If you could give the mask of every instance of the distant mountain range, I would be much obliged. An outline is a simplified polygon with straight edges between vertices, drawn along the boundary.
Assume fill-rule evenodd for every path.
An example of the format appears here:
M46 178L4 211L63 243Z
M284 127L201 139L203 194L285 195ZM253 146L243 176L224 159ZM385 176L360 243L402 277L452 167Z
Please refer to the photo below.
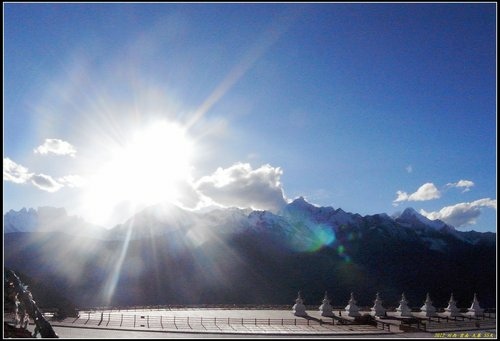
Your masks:
M36 210L32 208L28 209L24 208L19 211L11 210L4 215L4 233L23 232L61 232L73 235L96 236L104 237L104 228L88 223L82 218L74 216L68 216L65 208L44 207L40 207Z
M430 220L409 207L396 217L380 214L363 216L328 207L317 207L299 197L277 213L230 208L201 212L187 211L172 205L159 205L146 208L122 224L108 230L87 223L81 219L68 216L64 209L44 208L8 212L4 216L4 265L51 284L80 306L90 305L195 304L292 304L300 289L307 304L320 304L325 291L329 293L333 305L346 305L350 292L354 292L360 305L371 305L376 292L380 292L387 306L396 306L403 291L413 306L421 306L428 291L438 307L445 307L452 291L460 307L468 306L475 292L484 306L494 306L496 301L496 233L461 232L439 220Z

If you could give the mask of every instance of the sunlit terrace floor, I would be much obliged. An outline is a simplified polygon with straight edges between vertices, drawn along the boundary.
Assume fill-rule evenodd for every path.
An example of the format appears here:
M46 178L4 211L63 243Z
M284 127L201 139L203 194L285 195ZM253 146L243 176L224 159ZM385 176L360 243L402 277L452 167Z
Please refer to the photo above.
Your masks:
M397 333L401 337L416 332L423 332L434 336L453 337L453 333L458 333L456 337L464 337L483 332L482 337L496 335L496 314L490 314L484 318L475 319L469 317L454 319L445 319L443 314L438 318L426 318L419 313L414 313L415 318L412 324L407 324L407 319L398 318L394 313L389 312L387 318L377 319L375 324L354 324L354 318L345 316L345 312L335 311L333 317L322 317L319 311L307 311L307 317L300 317L294 316L291 310L225 309L212 309L196 308L194 309L176 309L124 310L82 311L78 318L67 318L62 321L51 321L52 325L58 327L64 327L125 330L179 333L226 334L237 335L287 335L306 336L327 335L331 336L368 335L384 338Z
M333 337L410 338L434 337L447 338L496 338L496 314L491 314L484 318L476 319L465 318L453 319L434 318L426 319L418 313L414 314L420 324L406 324L393 313L388 313L388 318L378 319L376 325L353 324L353 319L335 311L333 318L321 316L319 311L307 311L308 317L295 317L291 310L223 309L190 308L186 309L113 310L81 311L78 318L67 318L61 321L49 320L59 336L63 338L178 338L188 337L192 338L229 337L251 338L256 337Z

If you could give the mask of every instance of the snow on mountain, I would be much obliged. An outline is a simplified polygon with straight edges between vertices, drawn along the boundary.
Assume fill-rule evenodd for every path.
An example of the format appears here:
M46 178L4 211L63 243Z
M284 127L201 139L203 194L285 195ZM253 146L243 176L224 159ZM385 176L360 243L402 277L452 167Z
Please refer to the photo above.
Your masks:
M470 244L476 243L480 240L492 240L478 233L473 234L457 231L453 227L439 220L430 220L412 208L405 209L399 216L391 217L384 213L364 216L347 212L339 208L315 206L301 197L286 205L278 214L267 211L254 211L250 209L228 208L218 208L202 211L190 211L171 204L156 205L144 209L122 224L116 226L108 231L87 223L82 218L68 216L64 208L41 207L37 210L24 208L18 212L11 210L4 215L4 233L43 231L59 231L71 234L92 236L98 238L120 240L129 237L137 239L159 236L171 233L180 238L189 235L204 236L204 241L224 235L249 231L270 233L288 238L292 236L296 239L300 236L313 236L318 233L323 234L358 231L365 229L376 231L387 237L400 239L419 238L434 249L443 250L447 239L451 236Z
M360 223L362 218L360 215L345 212L340 207L336 210L331 207L318 207L306 201L303 197L299 197L285 207L280 213L284 217L294 220L301 219L308 219L318 223L325 223L334 227L338 227L344 225L356 225Z
M431 220L426 217L422 215L412 208L406 208L400 216L395 220L404 225L411 226L417 226L422 227L420 226L428 227L432 228L436 230L440 230L444 228L454 230L452 226L446 224L442 221L438 219L436 220Z
M37 229L38 225L38 218L37 211L32 208L29 209L23 208L19 211L11 210L4 215L4 233L21 232L32 232Z
M248 215L253 211L250 209L241 209L233 207L224 209L218 208L211 211L205 212L197 212L196 215L197 225L205 225L209 227L213 228L217 231L223 233L233 232L245 228Z
M193 215L188 211L184 210L177 206L170 204L160 204L147 207L134 215L122 224L118 224L110 230L110 239L122 239L127 238L138 239L161 235L183 229L193 224Z
M24 208L19 211L11 210L4 215L4 233L25 232L63 232L68 234L89 236L97 238L101 237L105 232L104 228L91 224L79 217L73 216L69 216L64 208L44 207L40 207L36 210L32 208L28 209Z
M251 211L250 209L228 208L214 208L210 210L194 211L186 210L171 204L158 204L144 209L129 219L125 223L115 226L111 231L112 239L125 239L130 230L130 238L134 239L145 238L170 234L175 234L179 236L194 235L202 235L215 237L215 234L221 234L234 233L246 228L248 215Z

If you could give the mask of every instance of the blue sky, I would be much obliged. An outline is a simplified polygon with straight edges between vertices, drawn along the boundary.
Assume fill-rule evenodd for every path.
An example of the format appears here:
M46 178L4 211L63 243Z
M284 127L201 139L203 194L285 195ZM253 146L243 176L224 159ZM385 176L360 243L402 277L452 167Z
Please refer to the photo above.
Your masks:
M159 201L170 201L191 209L208 205L249 207L274 210L300 195L316 205L338 208L363 215L385 212L391 215L409 206L433 219L438 218L455 225L459 230L496 231L496 3L393 4L281 3L276 4L130 3L114 4L4 3L4 212L24 207L57 206L92 222L108 226L121 222L133 211Z

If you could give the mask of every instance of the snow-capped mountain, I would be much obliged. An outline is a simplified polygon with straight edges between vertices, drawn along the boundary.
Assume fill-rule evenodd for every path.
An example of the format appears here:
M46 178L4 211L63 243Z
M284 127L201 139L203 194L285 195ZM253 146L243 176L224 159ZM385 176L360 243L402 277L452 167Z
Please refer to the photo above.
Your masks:
M4 216L4 233L25 232L62 232L73 235L81 235L100 238L105 234L105 229L87 222L81 218L76 216L69 216L64 208L44 207L40 207L36 210L30 207L29 209L23 208L19 211L9 210Z
M129 219L123 224L119 224L110 230L109 239L123 239L130 232L130 238L134 239L165 235L171 233L187 233L194 230L204 230L213 233L223 234L236 232L246 227L246 221L251 211L237 208L226 208L228 209L215 208L209 211L194 211L186 210L171 204L159 204L144 209Z
M299 197L285 207L281 212L282 215L293 220L302 219L306 218L314 221L318 223L327 223L334 227L338 227L342 225L360 224L362 217L358 214L353 214L345 212L340 208L336 210L331 207L320 207L313 205L306 201L303 197Z
M422 215L412 208L406 208L399 217L395 218L397 222L405 226L415 227L432 228L436 230L446 229L451 230L455 230L454 226L448 225L439 219L435 220L431 220L426 217Z
M41 207L37 210L24 208L18 212L11 210L4 215L4 233L46 231L59 231L71 234L92 236L96 238L118 240L128 238L137 239L168 234L176 231L184 234L191 230L203 230L221 234L240 233L246 231L265 231L288 236L301 232L300 229L311 231L318 225L338 233L340 229L347 230L374 229L387 236L402 238L414 238L415 234L425 239L437 249L442 249L447 242L435 240L452 237L468 243L477 243L485 235L480 233L468 233L457 231L454 227L439 220L431 220L411 208L406 208L399 216L391 217L385 213L363 216L345 211L340 208L314 206L300 196L275 214L268 211L254 211L250 209L228 208L216 208L206 211L190 211L171 204L155 205L144 209L123 223L116 226L109 231L86 222L79 217L68 216L64 208Z
M19 211L11 210L4 215L4 233L21 232L32 232L36 230L38 226L38 215L36 210L32 208L29 209L23 208Z
M429 291L445 305L451 291L460 302L477 291L486 304L495 300L496 233L461 232L439 221L431 221L410 208L395 218L384 213L364 216L329 207L318 207L299 197L277 213L236 208L201 211L188 211L172 205L163 205L148 207L100 237L75 238L71 235L91 230L81 221L60 209L25 209L18 212L11 211L4 215L4 245L5 265L54 283L69 295L73 295L80 305L118 304L122 305L226 303L258 303L275 304L292 303L298 289L310 294L306 299L322 298L325 290L336 293L336 305L346 303L338 301L354 290L362 304L370 304L376 291L382 291L386 300L396 305L402 291L414 303ZM120 276L112 302L108 301L107 284L117 269L120 264ZM29 236L28 231L47 231Z

